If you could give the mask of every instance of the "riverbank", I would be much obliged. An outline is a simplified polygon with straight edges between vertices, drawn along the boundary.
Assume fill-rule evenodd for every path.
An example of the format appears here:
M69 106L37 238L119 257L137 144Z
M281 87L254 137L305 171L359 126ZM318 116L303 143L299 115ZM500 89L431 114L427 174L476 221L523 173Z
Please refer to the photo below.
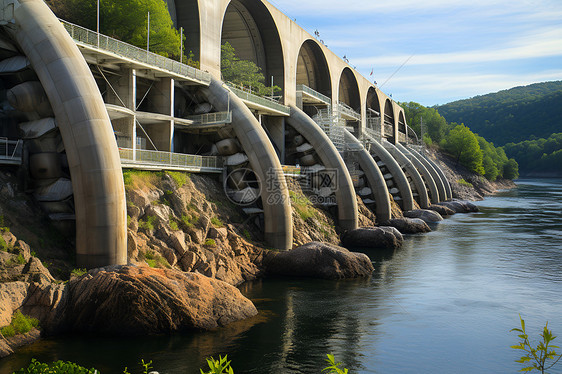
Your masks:
M3 219L2 239L8 244L0 256L0 325L9 324L12 313L18 309L41 320L43 334L59 334L63 332L101 332L98 328L90 329L85 321L95 321L106 334L142 334L213 328L257 313L233 286L265 277L269 269L271 274L285 267L280 260L298 264L304 261L311 265L294 272L292 276L321 274L326 278L356 277L371 274L363 257L330 247L340 245L340 230L330 210L317 207L309 201L296 180L288 179L292 202L294 229L294 248L313 242L328 244L308 246L302 254L293 250L295 257L286 259L266 247L258 218L244 213L240 207L231 203L224 194L221 183L212 177L165 172L159 173L125 171L128 221L128 266L97 269L87 272L82 269L73 269L73 238L57 235L37 204L26 194L18 191L15 174L0 175L4 186L0 191L0 209ZM502 181L490 183L455 165L446 157L433 151L430 155L436 157L450 181L455 199L477 200L499 189L511 188L515 184ZM360 228L378 226L374 214L358 199ZM222 295L215 300L231 300L225 304L218 302L200 303L204 294L184 292L174 287L176 283L183 284L185 289L205 289L210 294ZM176 303L154 323L146 324L150 316L160 313L154 306ZM393 237L400 234L395 231L377 233L381 237L390 235L395 247L402 244ZM393 218L405 219L397 206L393 203ZM89 300L106 299L103 310ZM191 296L190 308L179 305ZM121 285L128 287L123 293L115 292ZM375 235L372 230L360 234L364 243L364 234ZM175 295L172 302L161 295ZM135 319L127 319L127 315L136 315ZM128 299L127 308L121 303ZM80 294L92 295L85 299Z

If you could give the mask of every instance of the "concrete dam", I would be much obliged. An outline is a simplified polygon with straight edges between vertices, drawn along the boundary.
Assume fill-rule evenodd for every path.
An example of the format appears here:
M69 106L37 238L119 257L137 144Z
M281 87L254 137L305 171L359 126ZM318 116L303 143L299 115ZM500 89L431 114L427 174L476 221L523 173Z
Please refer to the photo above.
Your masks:
M122 168L181 171L216 174L224 180L225 193L257 222L269 246L285 251L292 248L293 229L286 173L305 179L317 203L329 208L341 229L350 230L358 227L357 195L382 223L391 217L391 199L406 211L452 199L451 187L438 165L425 155L417 136L406 123L403 109L370 81L280 11L264 0L167 0L168 8L177 28L182 27L189 36L186 47L200 63L200 70L58 19L42 0L2 0L0 59L2 118L0 145L0 163L18 168L28 190L57 226L76 228L76 265L87 268L127 263L127 214ZM265 97L221 80L221 45L229 41L240 59L252 61L259 66L267 79L281 88L280 96Z

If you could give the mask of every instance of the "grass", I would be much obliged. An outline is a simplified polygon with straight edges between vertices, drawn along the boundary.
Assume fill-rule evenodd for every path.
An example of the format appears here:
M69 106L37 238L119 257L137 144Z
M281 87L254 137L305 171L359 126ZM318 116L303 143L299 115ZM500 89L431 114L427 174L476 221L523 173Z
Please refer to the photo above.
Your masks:
M162 176L162 172L155 172L139 170L124 170L123 173L124 184L126 189L140 189L144 187L154 187Z
M291 201L292 206L294 207L300 217L305 221L310 218L315 217L317 213L309 199L305 196L301 194L298 194L293 191L289 191L289 194Z
M178 223L176 221L172 220L170 220L170 224L169 224L171 229L174 231L178 231L179 230Z
M212 247L216 247L216 243L214 239L207 239L204 244L206 246Z
M166 174L170 176L173 179L177 186L177 188L181 188L182 186L186 184L189 179L189 174L187 173L180 172L166 171Z
M5 240L4 240L2 236L0 236L0 251L8 252L9 248L10 249L8 245Z
M14 258L9 259L6 264L8 267L12 266L23 265L27 262L22 254L18 254L18 256Z
M473 187L472 183L468 182L467 181L463 179L459 179L457 182L458 184L470 187Z
M22 312L18 310L13 314L11 324L0 329L0 331L4 337L10 337L14 336L18 334L24 334L30 331L33 327L38 327L39 323L37 319L26 316L21 313Z
M144 255L144 261L152 268L171 268L171 266L167 260L161 255L158 252L149 250L150 251L145 252Z

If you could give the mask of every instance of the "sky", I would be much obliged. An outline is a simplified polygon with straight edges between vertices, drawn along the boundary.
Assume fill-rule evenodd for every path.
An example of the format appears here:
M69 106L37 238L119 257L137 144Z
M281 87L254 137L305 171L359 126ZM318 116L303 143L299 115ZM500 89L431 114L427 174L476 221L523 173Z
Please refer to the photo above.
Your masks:
M303 0L273 0L269 1L311 34L317 29L323 42L340 57L346 56L361 74L369 79L372 70L374 79L383 91L397 101L415 101L428 107L524 85L540 82L562 80L562 0Z

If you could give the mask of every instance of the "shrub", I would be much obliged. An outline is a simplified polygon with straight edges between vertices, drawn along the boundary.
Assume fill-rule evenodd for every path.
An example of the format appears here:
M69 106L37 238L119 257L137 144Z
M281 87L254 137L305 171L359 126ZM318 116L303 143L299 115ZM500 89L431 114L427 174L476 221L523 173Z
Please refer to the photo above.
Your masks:
M139 228L144 230L146 231L150 231L150 232L154 230L154 224L156 220L156 217L154 216L149 216L151 215L145 217L147 218L144 221L143 219L139 220Z
M157 252L153 251L147 251L144 255L144 259L147 264L152 268L171 268L171 266L167 260Z
M170 224L169 224L171 229L174 231L175 231L179 230L178 223L176 221L172 220L170 220Z
M79 277L87 273L87 269L83 268L76 268L71 271L71 275L73 275L77 277Z
M0 329L0 332L6 337L10 337L19 334L24 334L28 332L33 328L38 326L39 322L37 319L23 315L18 309L13 315L12 318L11 324Z
M222 227L223 225L223 224L220 220L220 219L216 217L212 217L211 219L211 223L215 226L218 227Z
M156 172L137 170L124 170L123 173L124 184L126 189L136 189L144 187L153 187L158 181L162 174L160 172Z
M473 186L470 182L467 182L467 181L463 179L459 179L457 182L458 184L470 187L474 187Z
M195 215L182 215L182 221L187 228L191 228L192 227L199 221L199 217Z
M215 247L216 245L216 243L214 239L207 239L204 244L206 246Z
M14 374L93 374L97 372L94 368L88 369L81 366L75 363L69 362L57 361L49 364L40 362L34 359L32 359L30 364L27 368L23 368L13 373Z
M5 240L4 240L2 236L0 236L0 251L2 251L7 252L9 249L9 247Z

